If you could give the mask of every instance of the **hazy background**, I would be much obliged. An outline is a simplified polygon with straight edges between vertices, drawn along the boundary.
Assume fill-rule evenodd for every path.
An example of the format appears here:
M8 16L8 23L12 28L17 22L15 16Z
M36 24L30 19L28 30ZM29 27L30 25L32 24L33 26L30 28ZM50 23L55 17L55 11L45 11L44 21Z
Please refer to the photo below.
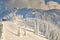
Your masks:
M48 9L49 8L47 4L49 4L50 8L56 8L53 6L57 5L56 6L58 9L60 6L60 0L0 0L0 4L2 4L6 6L6 7L13 8L13 7L24 8L24 7L27 8L37 8ZM57 3L57 4L56 5L56 3ZM52 4L53 4L53 5L52 6Z

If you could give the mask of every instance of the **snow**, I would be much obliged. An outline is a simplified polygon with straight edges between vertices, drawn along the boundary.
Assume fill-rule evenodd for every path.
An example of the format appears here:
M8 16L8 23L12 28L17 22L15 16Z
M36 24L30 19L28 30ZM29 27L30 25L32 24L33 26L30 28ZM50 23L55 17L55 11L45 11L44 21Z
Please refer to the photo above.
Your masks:
M60 40L60 32L56 22L56 26L55 23L57 20L59 20L59 15L53 11L53 12L48 11L48 13L44 13L43 15L42 13L39 14L38 13L35 15L37 18L35 18L33 19L33 18L30 18L28 17L26 19L23 19L23 16L16 15L17 10L15 12L11 13L7 16L5 18L9 16L9 17L11 17L11 18L9 18L10 20L1 22L3 23L3 36L2 36L4 40L45 40L46 39L46 40L49 39L49 40L56 40L57 39L57 40ZM34 31L35 30L34 27L36 26L36 27L39 27L37 28L37 31ZM36 32L37 34L33 33ZM39 32L37 33L37 31ZM37 23L37 26L36 23ZM45 19L45 18L47 18ZM53 20L53 19L55 19ZM33 24L33 23L35 23ZM31 26L31 25L33 25ZM46 38L48 38L46 39ZM53 13L53 14L52 14ZM27 16L27 15L26 15ZM38 17L37 16L38 16ZM37 20L36 19L37 19ZM36 21L35 20L36 20ZM33 28L32 28L33 27ZM34 30L33 29L34 29ZM39 34L38 33L39 33ZM37 35L38 34L38 35ZM38 39L37 39L38 38Z
M28 28L23 27L26 25L22 24L24 25L21 25L22 23L19 25L17 25L17 22L4 21L3 23L2 21L3 25L3 33L2 37L3 35L3 40L48 40L40 36L36 35L32 32L26 30L24 30ZM17 35L18 31L18 27L20 27L19 31L20 29L20 36ZM24 32L26 32L26 35L24 35ZM25 29L22 29L23 28Z

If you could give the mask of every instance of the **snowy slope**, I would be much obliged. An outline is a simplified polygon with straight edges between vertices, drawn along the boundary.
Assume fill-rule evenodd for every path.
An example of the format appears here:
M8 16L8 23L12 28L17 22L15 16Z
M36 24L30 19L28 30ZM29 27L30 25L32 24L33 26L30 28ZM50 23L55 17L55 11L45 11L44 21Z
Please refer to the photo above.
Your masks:
M24 28L25 25L21 23L20 25L16 22L4 21L6 22L2 22L3 24L3 40L48 40L40 36L35 35L34 33L26 30L23 30L27 28L26 27ZM20 26L20 36L17 36L18 31L18 27ZM24 31L26 31L26 35L24 35ZM24 29L22 29L23 27Z
M30 9L25 8L17 10L17 12L13 11L13 12L6 16L3 17L9 17L10 22L11 21L14 20L16 21L16 13L18 17L19 15L21 17L22 15L22 18L25 22L28 27L29 28L34 29L34 28L36 21L35 22L36 17L35 14L31 14L33 13L32 10L36 10L38 13L37 12L38 19L37 19L39 27L40 34L45 36L45 38L48 38L50 40L57 40L55 39L60 40L60 30L59 32L60 28L60 10L54 9L50 10L46 10L36 9ZM12 15L12 16L11 17L11 15ZM13 17L13 15L14 15L14 16ZM10 19L11 19L12 20L10 20Z

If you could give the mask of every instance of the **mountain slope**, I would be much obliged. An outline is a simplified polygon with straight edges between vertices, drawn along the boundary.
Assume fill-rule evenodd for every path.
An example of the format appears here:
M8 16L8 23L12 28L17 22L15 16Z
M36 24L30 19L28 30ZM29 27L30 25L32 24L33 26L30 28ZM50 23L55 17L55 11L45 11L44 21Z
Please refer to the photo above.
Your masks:
M15 11L11 12L11 15L9 14L9 16L6 17L12 17L8 19L13 19L14 20L16 19L15 17L16 17L16 14L17 16L21 16L22 15L22 18L25 21L26 25L30 26L29 28L31 28L32 27L33 30L36 22L35 20L37 19L37 22L39 26L39 32L40 32L40 34L41 34L45 36L45 38L48 38L49 40L56 40L57 39L57 40L60 40L60 31L59 30L60 30L60 10L57 10L57 9L52 9L52 10L41 10L41 9L34 9L32 8L32 9L27 9L28 8L18 9L16 13L14 13ZM35 10L37 12L36 14L33 14L33 11L32 10ZM15 15L15 16L11 16L11 15ZM6 16L4 16L5 18ZM15 18L15 19L14 18ZM11 20L12 21L12 20Z

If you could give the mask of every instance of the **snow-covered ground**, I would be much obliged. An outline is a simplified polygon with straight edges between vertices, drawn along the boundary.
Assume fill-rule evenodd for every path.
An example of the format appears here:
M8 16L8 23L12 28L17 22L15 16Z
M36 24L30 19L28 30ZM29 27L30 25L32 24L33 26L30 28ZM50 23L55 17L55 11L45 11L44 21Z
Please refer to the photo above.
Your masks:
M25 30L26 29L27 29L23 23L23 26L21 22L18 26L18 23L16 22L5 21L1 23L3 23L3 36L2 34L3 40L49 40L47 39L42 37L34 34L35 33ZM17 32L20 32L20 36L16 35L19 33ZM26 32L26 35L24 35L24 32ZM20 30L19 28L20 26ZM18 29L19 29L19 30L18 31Z

